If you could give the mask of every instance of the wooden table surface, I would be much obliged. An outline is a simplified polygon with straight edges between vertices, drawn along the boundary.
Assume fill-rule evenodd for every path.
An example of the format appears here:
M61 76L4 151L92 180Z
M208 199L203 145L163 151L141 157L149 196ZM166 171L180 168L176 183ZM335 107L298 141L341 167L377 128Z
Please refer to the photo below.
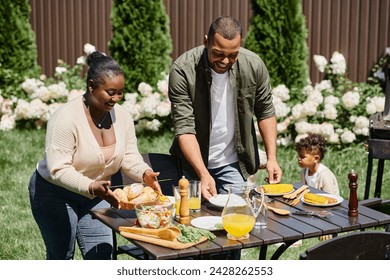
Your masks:
M239 259L241 249L260 246L260 250L259 259L265 259L268 244L269 245L282 242L284 243L275 253L272 259L276 259L292 244L297 240L330 234L334 234L389 224L390 224L390 215L359 205L359 215L356 217L348 217L348 201L344 200L340 205L324 208L307 205L301 202L297 205L293 207L285 203L282 197L273 197L272 206L289 210L292 213L297 210L315 211L322 210L329 210L334 214L325 218L321 218L310 216L293 215L281 216L268 211L268 224L266 229L253 229L248 239L240 241L235 241L227 239L225 230L216 231L212 232L217 236L214 240L204 242L188 249L178 250L171 249L135 240L129 240L141 249L148 258L155 259L180 259L190 257L202 259L210 257L210 255L219 253L228 252L229 258L235 259ZM119 226L133 226L135 220L133 211L105 208L91 211L92 216L101 221L115 232L119 233ZM191 219L202 216L220 216L223 208L217 208L207 203L203 203L201 211L197 213L191 213ZM318 190L311 188L311 192L318 193Z

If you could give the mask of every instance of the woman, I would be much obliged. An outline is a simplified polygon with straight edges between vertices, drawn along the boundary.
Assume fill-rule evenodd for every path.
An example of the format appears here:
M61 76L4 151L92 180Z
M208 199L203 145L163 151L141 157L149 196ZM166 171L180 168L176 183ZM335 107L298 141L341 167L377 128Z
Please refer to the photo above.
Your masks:
M37 168L31 177L29 187L31 208L35 219L40 229L46 248L46 259L73 259L76 238L84 259L110 259L112 252L112 233L110 229L91 217L90 210L112 206L118 208L120 203L117 197L110 189L110 177L121 169L128 176L137 181L141 181L160 192L161 190L156 178L160 172L154 172L143 160L138 150L133 121L131 117L124 108L117 104L123 98L124 82L124 74L119 65L115 60L99 52L93 52L86 59L89 69L87 75L87 90L85 94L70 101L57 110L49 120L47 128L44 158L38 163Z

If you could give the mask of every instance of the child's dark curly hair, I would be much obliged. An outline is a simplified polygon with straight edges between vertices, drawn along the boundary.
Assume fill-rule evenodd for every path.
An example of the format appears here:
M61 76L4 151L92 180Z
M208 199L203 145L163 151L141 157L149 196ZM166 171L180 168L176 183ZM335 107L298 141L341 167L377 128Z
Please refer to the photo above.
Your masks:
M304 150L308 152L313 153L313 152L319 155L321 160L323 159L326 152L326 150L327 142L323 136L316 134L310 134L310 135L304 138L300 139L300 141L296 143L295 144L295 148L297 152Z

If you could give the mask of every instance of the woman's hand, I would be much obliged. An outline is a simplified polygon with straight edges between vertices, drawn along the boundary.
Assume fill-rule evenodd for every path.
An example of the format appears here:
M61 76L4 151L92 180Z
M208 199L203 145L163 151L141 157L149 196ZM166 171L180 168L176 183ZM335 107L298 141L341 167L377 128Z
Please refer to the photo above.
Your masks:
M158 180L157 178L160 174L160 172L154 172L153 170L149 169L145 171L143 175L143 181L146 185L151 187L155 190L160 194L162 194L161 188L158 182Z
M119 208L119 200L118 198L110 188L111 182L109 181L95 181L90 184L88 189L89 193L107 201L111 205L115 208Z

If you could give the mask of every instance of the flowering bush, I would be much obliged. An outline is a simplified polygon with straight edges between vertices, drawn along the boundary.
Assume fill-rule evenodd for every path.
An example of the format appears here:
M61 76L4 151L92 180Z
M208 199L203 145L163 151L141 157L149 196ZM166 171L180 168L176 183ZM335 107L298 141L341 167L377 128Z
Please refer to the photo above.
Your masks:
M317 133L323 135L327 140L329 144L344 145L366 141L369 133L369 117L373 114L384 110L383 75L383 65L375 65L370 83L354 83L347 78L346 60L342 54L335 52L329 62L324 56L314 55L314 60L319 71L325 73L325 79L316 85L310 84L300 90L290 90L284 85L279 85L273 88L273 102L275 106L277 120L278 144L288 146L311 133ZM82 73L85 57L81 56L77 60L76 66L71 67L59 59L53 78L44 77L27 79L23 82L22 87L26 98L19 98L15 96L8 98L3 98L0 94L0 130L10 130L18 126L32 126L40 129L46 124L51 115L60 105L85 92L86 83ZM168 77L158 82L155 88L144 82L138 85L138 92L126 93L122 105L129 111L135 122L137 133L150 133L172 129L170 112L171 106L168 97ZM83 48L86 54L95 51L95 47L87 43ZM387 48L385 58L379 62L390 61L390 48Z
M380 67L376 64L376 72L374 83L354 83L347 78L346 62L344 56L338 52L334 52L329 63L325 57L318 55L314 55L314 60L319 71L325 73L325 79L319 83L314 85L310 84L303 88L303 90L290 92L290 90L283 85L276 86L273 90L273 102L275 106L278 123L277 127L278 135L278 144L287 146L295 142L311 133L317 133L323 135L327 140L329 144L338 144L343 145L352 143L366 141L369 133L369 117L373 114L384 110L385 99L383 89L380 82L384 75L380 75L379 71ZM390 57L390 48L387 48L385 56ZM290 98L291 94L295 98Z
M0 95L0 130L6 131L18 127L31 127L40 128L44 127L52 114L59 106L71 99L79 95L84 94L86 86L85 78L82 77L83 67L85 63L85 56L80 56L77 60L76 65L72 67L61 60L58 60L58 65L55 69L54 77L48 78L42 74L39 78L34 78L26 79L21 85L23 92L9 98L5 98ZM136 128L139 133L150 131L155 132L170 126L170 105L167 92L168 91L167 78L156 85L156 91L149 85L145 83L141 83L138 88L139 92L133 93L126 93L123 101L123 105L131 114L136 124ZM85 44L84 49L86 55L96 50L91 44Z

